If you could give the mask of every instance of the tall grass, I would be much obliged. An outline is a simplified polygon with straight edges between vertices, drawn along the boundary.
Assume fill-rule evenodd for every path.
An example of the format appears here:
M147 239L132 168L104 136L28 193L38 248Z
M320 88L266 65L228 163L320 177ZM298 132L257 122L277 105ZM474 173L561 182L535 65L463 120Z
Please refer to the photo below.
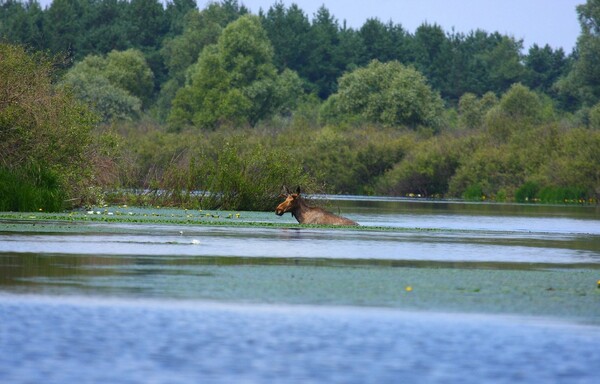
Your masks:
M143 193L135 195L113 194L107 197L108 201L142 205L179 206L189 208L238 210L272 210L276 206L282 185L302 185L305 189L314 191L316 184L313 177L306 173L301 163L295 160L289 152L276 146L266 144L246 132L236 133L229 132L218 135L189 135L187 141L177 140L178 136L167 133L157 134L154 140L150 140L144 144L144 151L137 154L145 163L146 175L144 179ZM169 147L170 157L164 156L165 147Z
M31 165L26 167L12 170L4 168L0 169L0 211L36 211L40 210L57 212L63 209L66 194L60 184L57 176L50 171L41 167Z

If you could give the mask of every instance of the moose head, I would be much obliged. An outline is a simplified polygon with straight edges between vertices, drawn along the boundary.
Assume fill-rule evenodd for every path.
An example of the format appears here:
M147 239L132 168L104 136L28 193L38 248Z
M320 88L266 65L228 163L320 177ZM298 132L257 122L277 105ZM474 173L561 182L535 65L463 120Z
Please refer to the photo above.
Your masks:
M282 194L279 196L286 199L283 202L277 206L275 211L277 215L281 216L285 213L289 212L293 212L298 206L301 198L300 197L301 190L299 186L297 188L296 193L291 193L287 186L284 186Z

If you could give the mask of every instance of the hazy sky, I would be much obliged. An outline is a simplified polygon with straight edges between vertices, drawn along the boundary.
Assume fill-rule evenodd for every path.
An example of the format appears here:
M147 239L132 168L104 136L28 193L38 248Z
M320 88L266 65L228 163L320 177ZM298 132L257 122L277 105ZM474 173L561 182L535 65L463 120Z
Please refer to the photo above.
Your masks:
M385 22L392 20L395 24L400 24L411 33L425 21L439 24L448 32L454 27L456 31L465 33L479 28L491 32L497 31L524 40L524 48L527 49L535 43L541 46L548 44L554 48L562 47L566 53L570 53L575 44L580 31L575 8L577 4L585 3L585 0L294 0L283 0L284 5L295 3L311 18L321 5L325 5L341 24L345 19L348 26L358 28L369 18L376 17ZM276 0L238 0L254 13L258 13L259 9L267 10ZM209 1L205 0L196 0L200 9L204 8Z

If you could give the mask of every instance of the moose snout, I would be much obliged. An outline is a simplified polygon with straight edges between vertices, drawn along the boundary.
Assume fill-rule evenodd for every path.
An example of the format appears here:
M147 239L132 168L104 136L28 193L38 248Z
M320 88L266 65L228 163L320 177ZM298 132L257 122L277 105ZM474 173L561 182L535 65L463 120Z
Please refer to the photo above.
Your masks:
M284 204L280 204L276 207L275 211L276 215L281 216L286 212L286 210Z

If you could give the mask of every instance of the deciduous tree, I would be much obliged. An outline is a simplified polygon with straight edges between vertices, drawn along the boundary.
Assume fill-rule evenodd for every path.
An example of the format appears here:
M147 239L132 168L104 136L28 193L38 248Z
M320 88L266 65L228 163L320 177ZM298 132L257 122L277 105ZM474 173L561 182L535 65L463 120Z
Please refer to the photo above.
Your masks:
M224 122L254 125L261 119L278 111L285 101L296 98L297 94L281 95L280 82L287 83L287 89L295 89L299 87L288 87L294 77L296 83L300 83L299 77L289 72L283 77L278 75L273 62L273 49L257 16L245 15L227 26L219 38L218 43L204 48L197 62L190 71L188 82L185 87L179 90L174 100L169 122L174 126L192 125L203 128L213 128Z
M368 121L383 124L387 126L400 126L404 125L415 128L420 125L439 127L443 107L443 103L438 93L433 91L422 74L413 68L407 67L396 61L384 63L374 60L367 66L346 74L340 79L338 92L332 96L330 103L334 103L336 112L341 116L357 116Z

